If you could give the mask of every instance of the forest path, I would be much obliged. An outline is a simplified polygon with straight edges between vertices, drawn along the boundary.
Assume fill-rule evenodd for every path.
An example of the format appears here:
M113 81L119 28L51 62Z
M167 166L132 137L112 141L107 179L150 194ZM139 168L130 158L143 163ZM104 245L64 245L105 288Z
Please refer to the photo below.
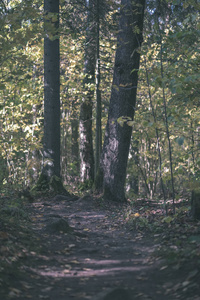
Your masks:
M98 201L88 196L75 200L59 195L51 199L30 204L28 209L32 223L34 235L33 239L37 246L35 250L26 254L19 266L20 272L13 276L9 294L3 294L2 300L13 299L23 300L28 299L70 300L75 299L128 300L137 299L141 300L150 299L159 300L170 299L200 299L187 296L179 289L187 276L187 271L174 268L166 265L152 254L158 245L155 241L157 236L144 234L138 231L131 231L124 224L124 215L125 205L119 205Z

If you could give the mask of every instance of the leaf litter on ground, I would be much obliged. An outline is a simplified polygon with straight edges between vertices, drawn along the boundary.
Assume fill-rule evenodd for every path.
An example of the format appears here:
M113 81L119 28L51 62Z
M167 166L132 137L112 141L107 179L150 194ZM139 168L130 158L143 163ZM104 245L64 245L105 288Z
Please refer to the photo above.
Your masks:
M135 235L129 238L134 242L143 241L149 233L154 240L155 247L150 257L146 260L149 265L153 265L157 259L164 259L165 263L160 267L159 271L167 275L173 269L179 277L183 264L188 270L187 276L182 281L174 283L168 281L168 284L163 286L166 290L166 296L173 293L178 295L186 293L192 294L192 288L195 291L199 289L198 282L200 282L200 274L199 270L200 266L200 222L193 221L188 214L188 206L185 202L177 208L175 216L171 214L167 216L163 215L163 212L159 205L149 201L137 201L116 207L112 204L106 203L99 203L97 198L96 205L106 212L103 221L104 228L98 228L110 232L124 228L131 232ZM1 259L0 268L0 287L9 288L9 298L20 298L21 292L24 288L28 290L32 289L30 282L26 282L23 277L23 267L20 262L34 256L40 258L41 252L45 252L44 246L40 247L40 239L31 228L32 223L44 218L44 214L40 208L37 215L27 218L26 206L24 202L21 208L26 213L13 213L12 208L10 214L4 208L0 207L2 218L0 222L0 255ZM59 255L70 255L73 250L76 246L75 242L79 241L79 237L75 237L74 241L55 253ZM73 266L81 264L79 260L75 258L64 264L63 274L68 274L73 268ZM12 287L10 275L20 278L21 285ZM140 281L144 281L148 279L145 274L142 273L135 278ZM81 229L87 233L92 233L91 228L85 226ZM102 253L102 257L108 260L111 256L106 253ZM140 252L135 251L131 254L135 257L140 256ZM87 272L91 268L85 267L82 269ZM63 225L68 226L67 223L62 222L60 229ZM112 214L110 214L109 206L112 206ZM61 231L60 234L66 234ZM50 236L46 234L47 239ZM43 207L49 208L48 205Z

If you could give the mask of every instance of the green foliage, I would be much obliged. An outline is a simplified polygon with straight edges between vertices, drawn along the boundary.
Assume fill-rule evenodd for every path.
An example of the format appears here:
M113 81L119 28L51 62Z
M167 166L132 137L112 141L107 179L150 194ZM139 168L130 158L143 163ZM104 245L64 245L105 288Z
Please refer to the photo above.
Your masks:
M162 90L164 86L167 105L168 121L173 154L173 171L175 179L176 194L187 194L192 189L198 189L200 158L199 138L199 83L200 79L199 66L200 62L199 47L200 28L199 23L199 3L192 1L183 2L182 6L178 0L167 6L171 12L168 17L161 4L159 14L161 22L159 29L155 11L154 2L148 4L144 32L144 42L142 48L142 57L140 67L137 106L134 120L126 116L121 116L117 122L122 126L127 125L133 127L133 137L127 172L127 191L130 198L137 198L135 190L130 184L137 176L139 184L139 193L151 198L156 195L160 196L161 190L159 174L158 143L156 135L158 129L162 160L161 170L167 196L171 196L169 156L165 124L163 117L164 111L162 97ZM43 43L42 39L44 35L43 24L43 4L41 0L27 1L13 1L4 1L5 6L0 7L1 16L0 21L0 42L2 46L0 61L1 70L0 75L0 185L4 189L12 184L13 188L21 189L25 186L34 184L39 177L42 163L43 111ZM77 181L77 166L72 158L71 121L79 119L80 106L84 92L82 83L84 79L84 48L86 28L86 12L76 3L72 5L69 1L61 1L60 28L61 90L61 138L62 170L63 182L69 184L75 176ZM104 12L100 37L101 71L102 117L103 133L106 125L113 72L113 67L116 45L116 18L117 8L113 6L110 11ZM161 76L160 44L162 42L164 77ZM149 91L151 94L156 120L154 120L149 100ZM91 189L90 182L79 185L79 190ZM50 15L46 17L57 21L57 16ZM147 83L146 70L149 78L149 88ZM138 153L137 160L134 152ZM146 60L147 71L145 67Z
M26 212L24 210L14 206L8 206L10 207L6 207L1 210L1 213L5 214L11 217L14 217L16 219L22 218L24 219L28 218L28 216Z
M5 8L4 18L2 20L1 34L0 38L3 46L0 60L1 66L1 73L0 77L2 83L0 93L0 120L1 133L0 142L0 149L2 156L7 162L7 175L3 184L29 184L33 181L32 172L33 168L29 167L29 163L33 156L33 150L41 148L41 129L42 113L39 109L41 106L43 89L42 84L43 81L41 71L42 54L41 43L41 21L40 16L41 12L40 8L39 1L28 1L20 3L17 1L10 1ZM35 157L35 164L37 159Z
M23 221L25 222L30 221L29 216L24 206L24 202L18 197L17 198L15 193L14 195L13 193L12 198L8 197L8 196L4 198L0 198L0 210L1 218L3 222L10 222L14 223L19 221Z
M137 143L139 158L137 165L139 170L140 192L151 197L157 193L161 193L159 174L159 159L157 151L158 145L156 134L157 129L159 140L162 159L161 172L167 195L169 197L172 191L169 183L170 177L170 169L169 154L167 136L164 119L163 94L163 86L165 94L169 129L173 158L173 171L175 182L175 189L177 194L188 193L194 177L198 177L199 164L198 160L199 154L199 105L198 101L199 95L199 83L200 79L199 66L199 17L198 15L199 5L192 2L190 9L186 10L182 13L173 11L171 15L176 14L176 23L174 19L166 21L164 12L158 12L163 20L162 25L162 30L155 26L150 28L146 25L145 37L142 49L143 53L139 75L140 80L138 90L138 102L136 111L134 121L127 119L126 116L122 116L117 120L122 127L124 123L133 127L133 137L132 150ZM163 78L161 72L160 44L162 40L162 52ZM152 110L149 97L151 96L155 117L154 121ZM131 172L131 160L128 166L128 173Z
M135 214L130 218L128 223L132 230L137 230L141 231L145 229L146 230L150 228L150 225L148 219L144 217L140 216L136 214Z
M1 131L0 142L0 151L3 159L7 165L7 174L0 174L0 183L6 185L14 184L17 188L22 186L33 185L38 178L41 170L42 160L43 114L43 42L44 33L43 18L43 4L42 0L26 1L16 1L3 2L5 6L0 7L2 15L0 22L1 29L0 40L2 47L0 61L1 68L0 77L0 127ZM60 6L60 46L61 74L61 139L62 171L63 181L68 183L74 170L71 154L72 143L70 122L74 119L79 119L79 111L84 91L82 83L84 79L83 62L86 22L86 11L77 5L61 1ZM101 38L100 44L101 50L101 64L103 69L102 76L103 119L106 120L107 109L112 77L112 69L116 39L112 30L108 30ZM115 25L111 16L117 11L113 10L104 14L105 21L110 23L110 29ZM50 19L56 22L57 16L49 14L46 18L46 28L52 35Z
M81 192L84 192L92 189L93 183L93 181L91 180L85 180L84 182L80 182L78 186L78 190Z
M165 259L166 264L178 264L181 262L190 262L192 258L199 260L199 244L200 240L199 229L199 222L192 222L190 214L190 207L188 202L184 200L180 200L175 215L171 214L167 216L162 214L162 201L155 202L138 199L128 205L124 214L124 218L127 225L130 229L142 235L145 231L153 235L156 247L153 255ZM169 209L172 210L169 202Z

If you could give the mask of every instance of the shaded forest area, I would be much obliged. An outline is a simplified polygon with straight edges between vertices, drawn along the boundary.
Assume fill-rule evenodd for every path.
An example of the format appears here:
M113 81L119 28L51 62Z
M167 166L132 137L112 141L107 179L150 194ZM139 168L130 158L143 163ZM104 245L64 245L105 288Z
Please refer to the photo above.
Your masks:
M0 0L0 7L0 187L0 296L4 299L90 299L97 300L128 299L199 299L200 287L200 128L199 110L200 88L200 44L199 1L161 0L72 0L43 0L26 1L14 0Z

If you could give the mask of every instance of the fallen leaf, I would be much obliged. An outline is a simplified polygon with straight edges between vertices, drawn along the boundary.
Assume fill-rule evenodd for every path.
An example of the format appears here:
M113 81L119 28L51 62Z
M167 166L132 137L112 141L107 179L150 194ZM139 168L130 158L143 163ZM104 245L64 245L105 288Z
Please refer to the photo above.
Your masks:
M198 269L196 269L194 270L189 273L187 278L186 281L188 281L197 275L198 271L199 273Z
M47 292L51 291L53 287L47 287L41 290L41 291L46 293Z
M187 281L187 280L183 282L182 285L183 287L187 286L190 282L191 281Z
M138 280L142 280L143 281L149 279L147 277L139 276L137 276L136 279Z
M69 262L76 264L80 264L81 263L76 260L73 260Z
M34 288L26 282L22 281L20 281L20 282L24 288L29 289Z
M139 213L135 213L134 216L135 217L139 217L141 215Z
M162 270L163 270L167 268L169 266L166 265L164 266L163 266L159 269Z
M71 265L67 264L63 265L66 267L64 268L71 269L72 268Z
M8 237L8 233L6 232L0 231L0 238L3 239L7 239Z
M19 290L15 288L10 288L11 291L9 293L9 297L12 297L10 298L14 297L18 297L22 292Z
M70 272L70 269L64 269L63 272L65 274Z

